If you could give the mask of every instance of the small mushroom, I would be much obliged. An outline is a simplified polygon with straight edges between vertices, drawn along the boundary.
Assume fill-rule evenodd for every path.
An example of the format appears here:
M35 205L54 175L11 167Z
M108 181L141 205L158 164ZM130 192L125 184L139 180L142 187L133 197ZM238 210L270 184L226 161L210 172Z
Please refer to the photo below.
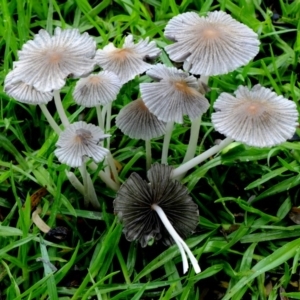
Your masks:
M114 202L114 208L115 212L123 223L125 235L128 241L138 240L144 248L151 239L162 240L167 246L175 242L178 246L182 257L184 274L188 269L186 253L190 259L196 273L200 273L200 268L196 259L182 238L186 238L195 228L199 221L198 207L192 200L188 193L188 189L178 181L169 178L173 169L171 166L156 164L149 169L148 174L149 184L145 181L136 173L132 173L121 187Z
M209 107L209 103L205 97L199 92L200 86L198 81L195 77L173 67L168 68L160 63L149 70L146 74L159 82L145 83L140 84L140 87L142 98L149 110L161 120L165 122L172 122L183 123L183 116L188 115L192 120L199 117L201 115L206 112Z
M80 79L76 84L73 94L74 99L76 103L82 106L87 107L94 107L100 105L105 105L111 102L116 99L118 93L122 85L119 78L113 72L107 71L103 71L97 74L92 74L87 77Z
M129 81L135 77L135 76L143 73L150 68L151 68L151 64L145 62L144 60L148 58L153 59L159 56L161 51L156 47L156 43L153 41L149 42L149 38L139 41L136 45L133 41L133 35L128 35L125 39L124 43L122 48L117 48L111 43L102 49L97 50L95 58L95 62L101 67L105 70L111 71L117 75L120 79L121 85Z
M138 139L149 140L161 136L165 133L165 122L159 120L155 115L151 113L145 105L142 99L140 98L128 104L122 108L116 118L116 125L120 128L123 133L133 139Z
M84 157L91 157L95 162L99 162L103 160L105 156L109 153L109 150L99 145L99 142L105 138L109 137L111 135L104 134L102 130L98 127L94 125L80 121L72 124L67 127L60 135L57 144L56 142L57 149L55 150L55 154L60 162L72 167L78 167L82 166Z
M46 104L53 99L53 92L41 92L31 85L25 83L25 82L21 81L17 81L13 80L14 76L14 73L16 73L16 68L8 73L5 79L4 86L4 90L6 94L18 101L24 103L34 105Z
M251 146L260 147L270 147L281 143L292 137L298 124L298 112L295 103L258 84L250 90L246 87L240 85L235 93L235 97L227 93L222 93L215 102L214 107L217 111L212 114L212 122L216 130L228 137Z
M236 69L241 66L245 65L256 56L259 50L259 42L257 34L251 29L245 25L235 20L228 14L222 11L208 12L207 17L200 17L196 12L187 12L174 17L169 21L165 29L165 36L176 43L167 46L164 48L174 62L184 62L183 69L193 74L199 74L208 76L225 74Z
M96 42L86 33L81 35L78 29L66 29L56 28L53 37L47 31L42 29L35 35L34 39L24 44L22 50L18 52L19 57L19 61L14 63L14 67L15 71L12 80L15 82L23 82L42 92L48 92L62 88L65 84L65 80L67 76L72 75L78 77L85 75L93 70L94 64L93 58L96 52Z

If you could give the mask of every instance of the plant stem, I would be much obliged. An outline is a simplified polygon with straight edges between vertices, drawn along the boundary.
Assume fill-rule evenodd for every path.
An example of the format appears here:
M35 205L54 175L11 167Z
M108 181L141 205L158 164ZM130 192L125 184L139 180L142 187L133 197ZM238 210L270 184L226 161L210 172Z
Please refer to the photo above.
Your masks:
M104 121L103 119L100 105L98 105L97 107L96 105L96 110L98 122L99 127L104 131Z
M59 135L61 133L61 129L60 128L50 113L45 104L40 104L39 106L44 115L52 129Z
M151 166L152 161L151 146L151 140L145 140L146 156L146 166L147 170L149 170Z
M111 170L114 180L117 184L120 184L120 181L119 181L117 169L112 155L110 152L107 156L107 161Z
M201 125L201 121L202 115L198 118L192 121L191 129L190 133L190 137L188 146L187 151L184 158L183 163L187 162L188 161L194 157L196 151L199 134ZM202 75L199 81L204 84L207 85L209 80L209 76L204 76Z
M120 186L111 179L109 175L107 175L104 171L100 171L98 174L98 175L105 184L110 188L115 191L119 191L118 190ZM96 163L92 162L89 165L90 168L95 171L96 169L97 171L98 167Z
M84 205L87 207L90 202L92 204L94 208L99 209L100 209L101 206L100 205L95 191L94 186L89 173L87 171L85 162L83 162L82 166L79 167L79 170L81 174L83 180L84 192Z
M199 134L201 123L202 115L196 119L192 121L191 126L190 133L190 137L188 146L187 151L183 160L183 164L184 163L188 161L194 157L196 150Z
M163 164L167 164L168 162L168 154L169 146L173 129L174 125L174 123L175 122L171 121L167 123L166 128L166 132L164 137L162 153L161 162Z
M82 184L73 172L65 170L66 175L68 178L73 187L79 192L80 192L83 196L85 192L83 184Z
M181 237L178 234L168 219L162 208L155 204L151 205L152 209L156 211L158 215L165 227L166 228L177 245L178 246L181 253L183 265L183 272L186 273L188 269L188 265L186 255L184 251L185 250L193 266L195 273L197 273L201 272L197 259L195 257Z
M177 178L189 170L202 162L211 156L217 153L223 149L234 141L232 138L227 137L227 138L222 141L219 145L216 145L212 147L206 151L187 162L174 169L171 175L171 178Z
M65 128L70 124L64 109L62 103L60 95L60 91L58 90L54 90L53 95L54 93L54 100L57 111L62 123Z

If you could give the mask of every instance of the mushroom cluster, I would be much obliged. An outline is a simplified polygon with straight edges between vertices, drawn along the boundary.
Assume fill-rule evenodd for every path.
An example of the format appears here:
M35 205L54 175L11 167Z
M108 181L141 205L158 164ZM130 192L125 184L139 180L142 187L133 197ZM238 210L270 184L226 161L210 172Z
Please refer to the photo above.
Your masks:
M211 117L214 128L227 137L221 143L195 157L199 135L202 115L208 111L210 104L205 95L209 89L209 76L220 76L248 64L258 53L260 44L257 33L247 26L239 22L223 11L213 11L202 17L192 11L173 17L167 24L164 33L166 38L173 42L164 48L172 62L182 63L182 68L164 65L160 56L162 50L148 37L135 42L132 34L126 35L122 47L116 47L112 42L98 50L94 39L86 33L81 34L78 29L66 29L56 28L53 35L42 29L18 51L19 60L15 62L13 70L6 75L4 91L17 101L33 105L39 105L58 137L55 154L59 162L71 168L79 168L83 185L70 170L66 172L73 186L84 195L85 205L91 204L96 209L101 209L87 166L99 171L99 177L117 193L114 203L114 211L124 226L124 232L128 241L138 240L143 248L150 240L161 241L167 245L176 243L182 258L184 274L188 269L187 255L196 273L200 272L199 264L183 239L194 232L199 222L199 212L186 187L179 182L185 173L235 140L253 147L270 147L281 143L292 137L298 124L298 112L295 103L258 84L251 88L239 86L234 96L228 93L221 93L213 105L215 111ZM115 123L122 133L133 139L141 139L145 141L146 166L148 182L142 179L139 174L134 172L120 186L118 173L110 148L110 139L114 139L114 132L111 128L113 117L112 104L116 99L122 107L115 117ZM191 124L190 137L183 163L176 168L168 165L168 151L174 123L184 124L188 117ZM96 112L98 125L89 124L81 120L70 122L71 118L60 97L60 91L72 77L71 81L78 80L69 91L76 104L85 108L93 108ZM161 163L152 163L151 140L163 137ZM45 106L53 98L62 124L57 124ZM124 104L132 79L139 89L134 95L136 100Z

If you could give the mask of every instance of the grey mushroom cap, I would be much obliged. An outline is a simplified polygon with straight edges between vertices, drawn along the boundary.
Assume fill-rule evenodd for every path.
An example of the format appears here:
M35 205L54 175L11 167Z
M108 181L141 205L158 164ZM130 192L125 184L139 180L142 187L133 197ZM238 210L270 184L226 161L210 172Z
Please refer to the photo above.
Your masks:
M227 93L222 93L215 102L214 107L217 111L212 114L212 122L216 130L228 137L251 146L260 147L269 147L280 144L293 136L298 125L298 111L295 103L258 84L250 90L246 87L240 85L235 93L235 97Z
M82 106L87 107L94 107L100 105L105 105L115 100L122 86L119 79L117 75L112 72L108 71L103 71L97 74L91 74L87 77L79 79L76 84L73 94L73 97L76 103Z
M162 51L156 47L156 43L153 41L149 42L149 38L141 39L136 45L133 41L133 35L128 35L125 39L124 43L122 48L117 48L111 43L102 49L97 50L95 58L95 63L104 69L104 70L108 70L116 74L120 78L120 82L123 84L129 81L135 77L135 76L143 73L150 68L152 65L143 61L147 58L153 59L159 56Z
M195 77L173 67L169 68L161 64L158 64L148 71L147 74L159 82L145 83L140 84L140 89L142 98L149 110L161 120L165 122L169 122L173 121L179 123L183 123L183 116L188 115L191 120L198 118L201 115L206 112L209 107L209 101L199 92L200 86L198 81Z
M53 92L42 92L38 90L32 86L25 83L21 81L15 81L14 79L14 75L15 71L13 69L12 71L8 73L5 79L4 86L4 90L6 94L18 101L24 103L34 105L42 104L46 104L53 99Z
M83 163L84 157L90 157L96 162L101 162L110 151L98 144L104 139L110 136L110 135L104 133L99 127L92 124L88 124L82 121L74 123L70 125L62 132L61 132L57 143L56 144L57 148L54 152L60 162L65 164L71 167L80 167Z
M31 85L38 90L44 92L61 89L65 84L65 80L67 76L72 75L79 77L91 72L94 66L93 58L96 52L96 42L86 33L81 35L78 29L69 29L63 30L57 27L52 37L47 31L42 29L35 35L34 39L24 44L22 50L18 52L19 60L13 64L16 71L14 75L14 80L24 82L29 85Z
M222 11L216 11L207 13L207 17L201 17L194 12L187 12L174 17L169 21L165 29L165 36L176 43L164 47L172 60L178 62L184 62L184 70L188 71L193 74L199 74L208 76L225 74L236 69L241 66L245 65L256 56L259 50L259 42L257 34L250 28L234 19L228 14Z
M126 135L133 139L137 139L148 140L161 136L165 134L166 128L166 123L159 120L155 115L151 113L145 105L142 99L138 99L131 102L121 109L119 113L116 118L116 124L119 129Z
M177 181L170 179L170 175L173 169L172 166L153 164L148 173L149 184L145 181L136 173L132 173L121 187L114 202L114 208L115 212L124 225L124 232L127 240L130 241L138 240L144 248L151 239L162 240L164 244L169 245L173 243L173 240L168 233L156 212L151 207L154 203L162 208L174 228L181 237L185 238L194 231L199 221L198 207L192 200L188 193L187 188Z

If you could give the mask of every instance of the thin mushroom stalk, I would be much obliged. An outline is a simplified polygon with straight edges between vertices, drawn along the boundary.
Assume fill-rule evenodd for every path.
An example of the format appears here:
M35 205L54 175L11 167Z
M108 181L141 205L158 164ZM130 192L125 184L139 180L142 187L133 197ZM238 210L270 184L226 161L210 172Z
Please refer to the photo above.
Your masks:
M190 133L190 137L188 146L183 162L184 163L188 161L194 157L196 151L199 134L201 125L202 115L200 115L200 116L192 121ZM209 76L201 76L199 83L203 87L207 86L209 80ZM203 89L203 93L207 92L206 91L204 87Z
M166 127L166 131L163 142L163 147L162 152L161 163L163 164L167 164L168 162L168 152L171 138L174 126L174 122L172 121L171 121L167 123Z
M234 141L232 138L228 137L223 140L219 145L216 145L187 162L174 169L171 175L171 178L176 178L176 179L184 174L188 171L202 162L211 156L219 152Z
M183 273L186 273L188 270L188 266L186 254L187 254L191 262L193 267L196 274L201 272L201 270L197 260L187 245L183 240L178 234L168 219L161 207L156 204L152 204L151 208L156 211L159 217L173 239L177 245L180 251L182 257L183 267Z

